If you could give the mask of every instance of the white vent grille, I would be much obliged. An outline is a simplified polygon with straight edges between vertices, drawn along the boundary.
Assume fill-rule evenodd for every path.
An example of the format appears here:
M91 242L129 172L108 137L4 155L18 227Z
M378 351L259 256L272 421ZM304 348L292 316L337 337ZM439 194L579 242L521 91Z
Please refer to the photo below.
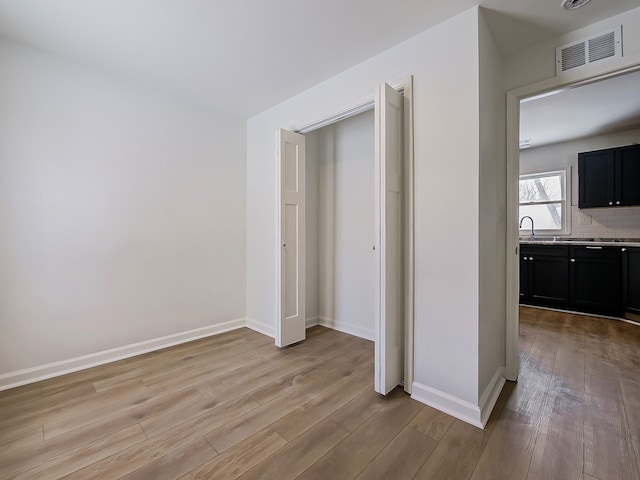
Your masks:
M615 32L611 32L588 40L589 63L609 57L615 56Z
M562 71L578 67L586 64L586 59L585 42L579 43L562 49L561 54L561 59Z
M621 27L619 26L611 31L599 34L586 39L561 46L556 49L556 69L557 75L568 70L584 66L606 58L622 56L622 50Z

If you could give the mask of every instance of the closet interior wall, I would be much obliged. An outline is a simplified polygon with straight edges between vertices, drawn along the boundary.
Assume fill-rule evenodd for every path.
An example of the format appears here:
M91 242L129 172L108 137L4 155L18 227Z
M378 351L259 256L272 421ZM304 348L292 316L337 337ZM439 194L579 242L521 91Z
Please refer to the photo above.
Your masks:
M370 340L374 340L375 264L375 254L373 247L375 240L375 159L374 112L371 110L306 134L306 239L306 313L308 326L319 324Z

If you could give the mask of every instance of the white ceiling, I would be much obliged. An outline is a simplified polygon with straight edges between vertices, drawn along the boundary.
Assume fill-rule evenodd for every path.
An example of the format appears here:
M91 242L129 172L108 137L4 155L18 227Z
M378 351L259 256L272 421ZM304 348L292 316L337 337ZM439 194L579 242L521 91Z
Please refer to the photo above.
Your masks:
M612 78L521 103L520 120L520 139L530 139L533 147L624 130L640 126L640 71Z
M583 26L640 5L640 0L594 0L575 13L560 10L559 0L358 0L17 0L0 0L0 35L100 69L160 88L206 107L245 118L259 112L460 12L480 3L489 9L488 21L502 50L508 52Z
M538 43L616 15L640 6L640 0L592 0L584 6L578 9L570 11L561 8L562 0L484 0L480 3L488 10L487 18L497 44L505 54L510 54Z

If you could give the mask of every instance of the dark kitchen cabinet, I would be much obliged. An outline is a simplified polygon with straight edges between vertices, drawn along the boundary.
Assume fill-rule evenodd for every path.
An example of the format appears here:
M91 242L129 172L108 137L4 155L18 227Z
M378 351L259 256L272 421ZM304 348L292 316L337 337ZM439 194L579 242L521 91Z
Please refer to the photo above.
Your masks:
M640 205L640 145L629 146L582 153L578 153L579 187L579 208L610 207Z
M554 307L567 307L569 299L569 285L568 247L559 245L548 246L522 245L520 259L520 301L527 304Z
M621 249L616 247L586 246L571 246L570 250L569 269L569 301L572 309L581 311L619 316L622 312L622 292Z
M530 298L529 289L529 258L528 254L523 253L524 247L521 247L520 258L519 279L519 293L520 303L529 303Z
M579 153L578 158L579 182L579 208L601 207L613 204L615 185L615 149L607 149L598 151Z
M615 173L615 180L616 184L615 189L618 193L616 199L620 206L625 206L640 205L640 145L634 145L632 146L624 147L617 149Z
M640 315L640 248L622 248L622 280L623 308L625 312L631 313L636 315Z

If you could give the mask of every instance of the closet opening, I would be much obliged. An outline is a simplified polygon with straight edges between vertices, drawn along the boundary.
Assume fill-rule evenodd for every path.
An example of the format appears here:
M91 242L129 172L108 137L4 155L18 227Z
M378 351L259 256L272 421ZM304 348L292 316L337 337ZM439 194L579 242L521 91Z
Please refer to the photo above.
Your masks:
M306 183L306 326L321 325L373 341L375 340L375 305L376 293L375 274L376 264L375 249L375 137L373 108L356 115L312 131L305 135Z
M375 390L385 395L400 384L410 394L413 380L413 295L414 290L412 77L403 79L401 91L384 83L377 87L374 99L321 121L293 131L278 130L278 173L276 183L278 217L276 279L278 285L276 308L276 345L282 347L304 340L306 327L318 324L374 341Z

